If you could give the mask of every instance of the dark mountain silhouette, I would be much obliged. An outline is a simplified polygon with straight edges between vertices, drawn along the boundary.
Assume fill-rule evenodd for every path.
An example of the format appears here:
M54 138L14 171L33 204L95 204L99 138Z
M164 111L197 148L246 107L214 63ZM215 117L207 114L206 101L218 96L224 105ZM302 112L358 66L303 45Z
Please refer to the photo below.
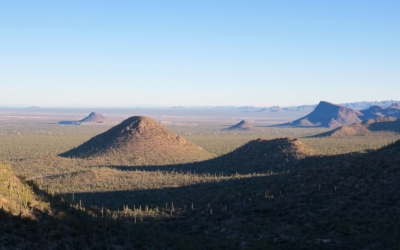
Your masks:
M244 120L243 120L238 123L232 126L225 129L223 130L229 130L227 131L236 130L244 130L242 131L254 130L254 127L249 123Z
M363 136L372 134L374 132L379 131L396 132L400 132L400 120L393 117L379 117L381 118L370 119L361 123L358 122L351 125L345 125L330 131L315 135L314 137L337 137L358 136Z
M308 115L294 121L285 124L277 125L278 126L285 126L308 127L324 127L335 128L347 124L352 124L361 121L358 116L362 114L358 111L342 106L323 101L321 101L314 110L314 111L309 114Z
M102 115L95 112L92 112L86 117L80 120L76 121L61 121L57 124L68 124L79 125L87 123L107 124L113 123L112 122Z
M107 131L94 137L76 148L62 154L60 156L83 158L104 157L105 159L122 158L136 165L148 165L173 164L197 161L211 158L213 155L200 147L171 132L157 122L147 117L141 116L134 116L125 120L118 125L113 127Z

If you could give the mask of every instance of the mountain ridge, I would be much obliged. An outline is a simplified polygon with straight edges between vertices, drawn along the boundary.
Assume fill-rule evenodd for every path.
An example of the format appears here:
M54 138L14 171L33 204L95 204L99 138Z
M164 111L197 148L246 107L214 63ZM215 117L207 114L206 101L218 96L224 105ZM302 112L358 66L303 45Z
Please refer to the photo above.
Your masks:
M389 107L385 108L377 105L370 106L367 110L356 110L340 105L324 101L321 101L315 108L311 113L296 120L284 124L274 125L275 126L309 127L321 127L332 128L332 129L340 127L344 125L350 125L355 123L377 118L393 116L393 117L400 118L400 106L396 103L392 103Z
M357 122L353 124L349 125L344 125L333 130L318 134L310 137L336 137L359 136L364 136L371 135L375 132L383 131L390 132L395 132L400 133L400 120L394 117L380 117L373 119L369 119L365 121L361 122Z

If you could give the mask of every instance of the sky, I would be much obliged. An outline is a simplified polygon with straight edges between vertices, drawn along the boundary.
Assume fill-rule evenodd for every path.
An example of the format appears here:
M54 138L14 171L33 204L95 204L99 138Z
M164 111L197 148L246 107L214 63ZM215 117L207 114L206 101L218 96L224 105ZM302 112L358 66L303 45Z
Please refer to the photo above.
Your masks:
M255 106L286 106L318 103L322 100L338 103L365 101L400 100L400 1L339 0L331 1L238 1L234 0L170 1L70 1L0 1L0 105L70 106L127 106L131 105L188 106L250 105Z

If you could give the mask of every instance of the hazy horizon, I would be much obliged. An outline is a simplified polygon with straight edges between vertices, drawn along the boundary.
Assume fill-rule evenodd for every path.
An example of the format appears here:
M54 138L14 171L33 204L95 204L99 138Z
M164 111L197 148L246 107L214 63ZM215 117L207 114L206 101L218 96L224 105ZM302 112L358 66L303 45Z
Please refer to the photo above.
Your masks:
M282 106L276 105L267 106L241 105L218 105L214 106L210 105L154 105L150 104L144 105L143 104L121 105L120 106L116 105L112 106L113 105L83 105L77 104L55 105L40 105L40 106L33 104L11 104L0 103L0 108L16 108L27 109L31 108L60 109L88 109L92 108L113 109L133 109L137 108L152 109L167 109L171 108L175 109L186 108L208 109L213 108L242 108L246 107L251 108L260 108L277 107L284 108L306 106L311 106L318 105L319 102L315 103L306 103L295 105ZM327 100L319 100L324 101L339 105L361 103L374 103L378 102L399 103L400 105L400 100L373 100L355 101L351 101L340 103L334 103Z

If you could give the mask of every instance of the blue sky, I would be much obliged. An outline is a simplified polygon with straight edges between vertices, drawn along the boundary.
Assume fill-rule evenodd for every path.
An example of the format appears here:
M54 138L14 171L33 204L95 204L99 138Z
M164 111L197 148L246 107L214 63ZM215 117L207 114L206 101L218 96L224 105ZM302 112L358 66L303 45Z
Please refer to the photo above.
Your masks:
M133 1L1 1L0 9L0 104L14 105L21 104L44 106L66 106L70 104L112 106L141 105L225 105L284 106L319 103L320 99L336 103L363 101L400 99L400 1L221 1Z

